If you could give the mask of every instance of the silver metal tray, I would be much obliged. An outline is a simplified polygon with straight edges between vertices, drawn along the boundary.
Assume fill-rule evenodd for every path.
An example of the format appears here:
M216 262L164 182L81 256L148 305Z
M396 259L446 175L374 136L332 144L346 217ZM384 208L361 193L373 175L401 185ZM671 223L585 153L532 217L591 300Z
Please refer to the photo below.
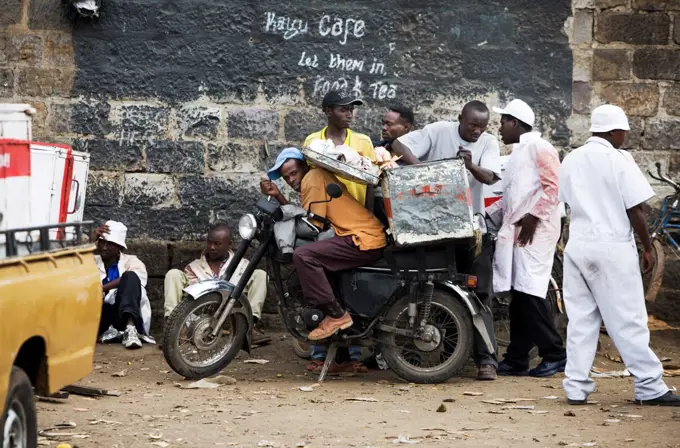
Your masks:
M353 167L335 159L307 148L303 148L301 152L313 165L321 167L345 179L362 184L376 186L380 180L379 176L374 175Z

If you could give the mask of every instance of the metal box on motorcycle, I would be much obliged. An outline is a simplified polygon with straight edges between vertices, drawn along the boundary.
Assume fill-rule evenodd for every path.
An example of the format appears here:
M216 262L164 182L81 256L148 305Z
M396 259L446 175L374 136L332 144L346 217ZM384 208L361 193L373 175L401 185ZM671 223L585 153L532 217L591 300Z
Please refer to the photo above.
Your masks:
M400 247L470 238L474 236L472 202L468 179L468 175L462 160L454 159L400 167L386 170L382 183L383 197L388 218L390 231L396 245Z

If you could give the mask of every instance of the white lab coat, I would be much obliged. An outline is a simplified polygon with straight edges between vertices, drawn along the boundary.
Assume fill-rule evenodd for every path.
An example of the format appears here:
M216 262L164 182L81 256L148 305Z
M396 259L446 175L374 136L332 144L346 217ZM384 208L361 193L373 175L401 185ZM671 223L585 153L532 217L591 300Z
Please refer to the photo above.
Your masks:
M603 138L591 137L584 146L573 151L565 158L560 175L560 198L570 206L571 214L569 237L564 259L564 302L569 321L567 335L567 362L563 384L568 399L583 400L594 391L594 383L590 378L590 371L594 360L602 319L626 366L635 380L635 397L640 400L654 399L666 393L668 388L661 379L663 372L661 363L649 347L650 338L638 255L627 210L653 197L654 193L630 155L625 151L617 150Z
M146 288L148 276L144 263L137 256L121 253L118 265L119 273L122 277L123 273L128 271L135 272L138 276L140 280L142 289L141 294L140 312L143 323L145 334L149 335L151 320L151 311L150 302L147 295ZM107 277L106 268L103 261L99 255L95 255L95 261L100 273L100 279L103 280ZM104 296L104 302L111 304L115 304L115 296L118 289L112 289Z
M493 284L495 293L507 292L512 289L542 298L546 296L550 278L555 248L560 234L560 214L558 196L559 156L555 148L548 142L542 139L538 131L521 135L519 144L514 145L504 176L503 197L488 208L487 213L496 225L500 226L494 257L493 270ZM516 245L520 230L515 224L527 214L540 218L532 244L522 247Z

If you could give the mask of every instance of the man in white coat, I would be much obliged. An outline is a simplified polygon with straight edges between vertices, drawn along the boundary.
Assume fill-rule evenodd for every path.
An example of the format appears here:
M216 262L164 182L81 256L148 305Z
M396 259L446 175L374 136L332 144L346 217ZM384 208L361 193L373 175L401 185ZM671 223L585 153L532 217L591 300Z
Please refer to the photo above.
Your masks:
M567 344L568 360L563 384L569 404L585 404L587 398L594 390L594 384L589 375L595 357L602 319L635 383L635 399L642 404L680 406L680 397L672 393L662 380L663 370L661 363L649 346L650 339L638 255L633 234L634 229L645 248L643 257L644 269L653 268L652 249L642 205L655 194L629 153L617 149L623 144L629 124L624 111L615 105L603 105L592 111L591 136L583 146L566 155L560 174L560 199L570 205L571 217L568 243L565 250L564 265L564 300L568 317Z
M93 240L96 241L98 253L95 257L96 264L99 270L103 286L104 300L100 322L99 334L101 342L110 342L122 338L122 344L129 349L141 348L143 340L149 343L156 343L149 335L151 319L151 311L150 304L145 288L148 276L144 263L139 258L125 253L127 228L124 224L114 221L108 221L103 225L97 228L93 234Z
M493 262L493 284L495 293L510 292L512 300L510 306L510 344L498 369L498 374L524 376L529 375L539 377L551 376L564 370L566 363L566 352L545 298L547 293L556 245L560 235L560 216L558 196L558 179L560 163L556 149L537 132L532 132L536 115L525 102L515 99L503 109L493 108L502 115L500 133L505 145L514 144L504 176L503 198L487 208L487 213L496 225L500 225ZM542 362L535 368L529 371L529 353L534 345L538 346Z

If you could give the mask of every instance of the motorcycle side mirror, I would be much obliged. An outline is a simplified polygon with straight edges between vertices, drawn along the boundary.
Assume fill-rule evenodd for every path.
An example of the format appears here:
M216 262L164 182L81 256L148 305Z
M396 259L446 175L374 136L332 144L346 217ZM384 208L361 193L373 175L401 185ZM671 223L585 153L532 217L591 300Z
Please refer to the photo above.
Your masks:
M341 188L338 184L334 183L331 183L326 186L326 191L329 196L333 199L336 199L342 196L342 190Z

